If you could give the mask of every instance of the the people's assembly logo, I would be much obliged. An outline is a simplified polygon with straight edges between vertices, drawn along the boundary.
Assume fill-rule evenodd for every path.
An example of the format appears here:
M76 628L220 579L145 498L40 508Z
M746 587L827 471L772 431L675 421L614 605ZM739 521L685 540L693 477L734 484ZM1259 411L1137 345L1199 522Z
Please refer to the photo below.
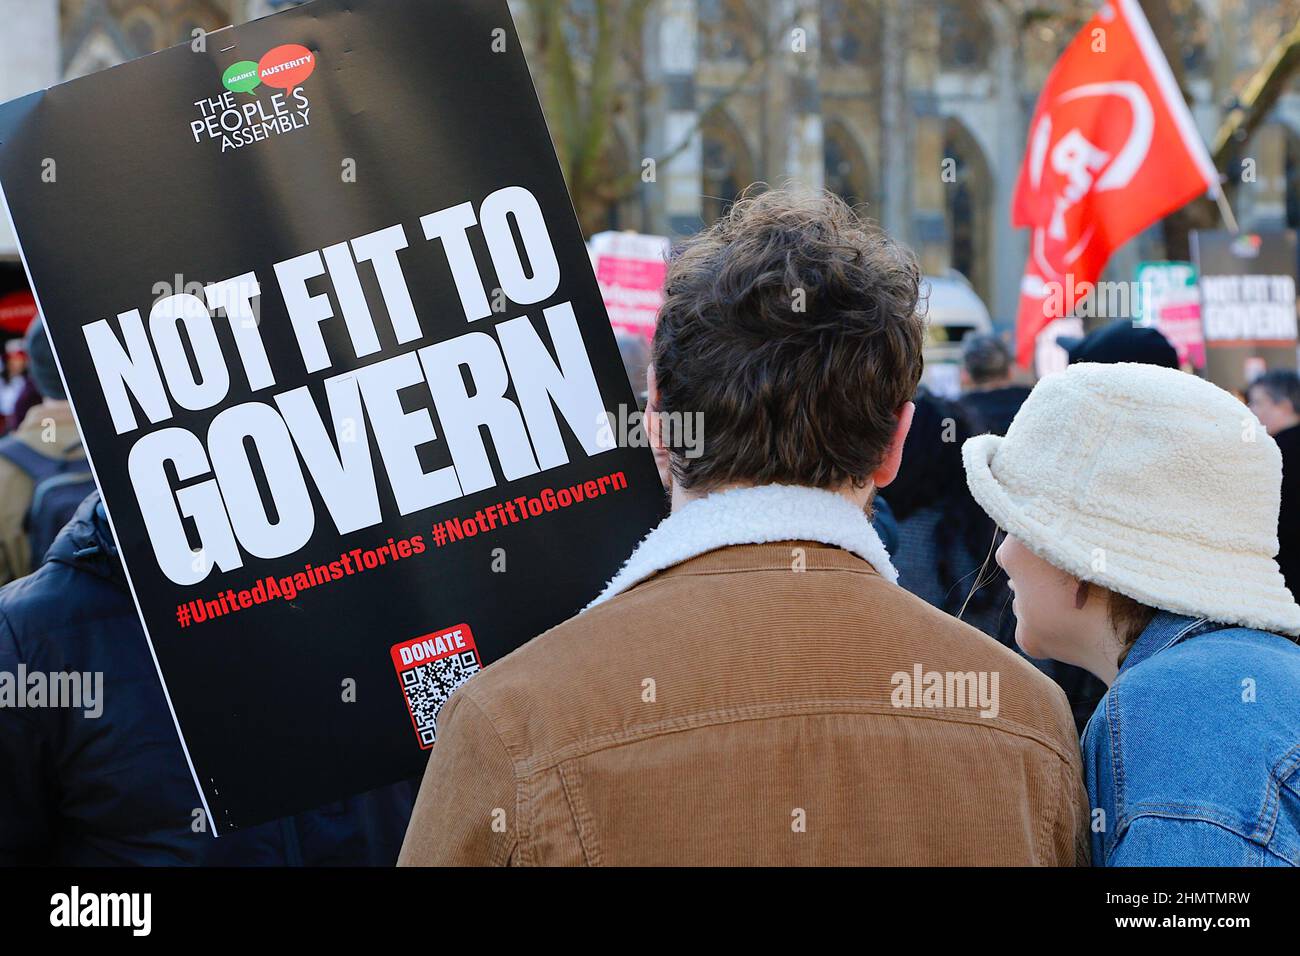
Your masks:
M200 99L194 103L199 115L189 124L196 144L206 140L220 140L222 153L304 128L310 124L311 104L301 86L316 68L316 54L299 44L285 44L268 51L259 61L245 60L230 64L221 78L226 91L215 97ZM261 86L277 91L268 96L258 91Z

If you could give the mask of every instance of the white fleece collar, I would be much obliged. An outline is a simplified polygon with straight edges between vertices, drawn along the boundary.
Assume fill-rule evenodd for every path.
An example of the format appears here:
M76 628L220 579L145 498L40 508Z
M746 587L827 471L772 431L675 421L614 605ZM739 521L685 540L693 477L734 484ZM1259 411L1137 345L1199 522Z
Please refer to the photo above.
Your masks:
M863 558L887 581L897 584L897 574L879 537L865 513L837 493L806 487L783 485L768 485L722 491L694 501L667 518L644 538L606 588L588 607L596 606L662 570L708 552L732 545L808 540L838 546Z

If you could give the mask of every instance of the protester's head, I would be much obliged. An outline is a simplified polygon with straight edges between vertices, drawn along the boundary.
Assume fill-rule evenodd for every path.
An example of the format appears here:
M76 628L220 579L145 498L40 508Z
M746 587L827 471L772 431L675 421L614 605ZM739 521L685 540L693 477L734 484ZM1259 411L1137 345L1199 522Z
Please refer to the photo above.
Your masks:
M66 397L62 382L45 327L42 319L37 318L29 328L26 337L26 345L30 360L30 376L38 392L47 400L64 401Z
M1300 634L1300 611L1275 562L1282 460L1276 443L1256 427L1246 408L1230 394L1195 376L1147 365L1085 363L1042 379L1016 416L1005 438L987 434L968 440L962 449L968 483L977 501L1009 536L997 553L1016 593L1017 640L1027 653L1077 664L1108 681L1128 647L1157 610L1290 634Z
M662 455L665 446L674 490L693 496L733 486L780 483L855 493L886 485L896 474L922 364L923 319L916 314L920 271L913 256L885 235L867 225L840 199L830 194L779 190L743 197L716 224L682 243L671 259L653 349L650 402L650 425ZM676 416L698 414L703 433L702 449L693 457L674 452L664 429Z
M1030 657L1055 660L1089 669L1108 682L1112 679L1107 669L1117 666L1157 611L1119 591L1095 585L1056 566L1033 551L1023 540L1009 533L996 551L996 562L1006 574L1013 592L1012 610L1016 617L1016 641Z
M999 336L993 333L971 332L962 339L962 369L965 386L976 388L988 388L1010 384L1012 371L1012 357L1007 346Z
M19 378L27 371L28 357L23 341L15 338L7 342L5 346L5 361L4 372L6 379L11 380Z
M1271 437L1300 424L1300 377L1294 370L1272 370L1255 379L1248 388L1247 395L1250 408Z
M1136 326L1129 320L1121 318L1081 338L1061 337L1058 342L1067 352L1069 364L1094 363L1104 364L1137 363L1172 369L1180 368L1177 352L1164 334L1154 327Z

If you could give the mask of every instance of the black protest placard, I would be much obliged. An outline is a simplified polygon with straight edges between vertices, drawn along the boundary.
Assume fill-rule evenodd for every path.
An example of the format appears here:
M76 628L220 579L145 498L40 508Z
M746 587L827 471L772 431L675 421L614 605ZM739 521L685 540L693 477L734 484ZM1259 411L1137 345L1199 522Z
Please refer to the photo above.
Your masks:
M455 685L586 605L660 514L663 496L649 451L615 436L609 423L634 402L505 0L321 0L187 45L17 100L0 109L0 182L193 773L216 831L246 826L420 773L433 738L433 715Z
M1295 368L1297 355L1296 235L1288 229L1239 234L1221 231L1193 231L1192 250L1199 272L1201 312L1206 347L1206 374L1210 380L1226 389L1243 392L1253 378L1268 368Z

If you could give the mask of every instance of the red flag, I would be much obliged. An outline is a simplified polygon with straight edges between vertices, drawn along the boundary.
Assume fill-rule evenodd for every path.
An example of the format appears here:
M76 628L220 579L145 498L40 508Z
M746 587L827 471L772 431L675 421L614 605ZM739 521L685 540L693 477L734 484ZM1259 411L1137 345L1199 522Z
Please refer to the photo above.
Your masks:
M1022 284L1017 324L1017 358L1026 368L1032 360L1035 337L1051 320L1070 314L1096 281L1114 250L1166 214L1218 186L1218 176L1170 70L1137 0L1110 0L1069 44L1050 74L1038 102L1013 203L1012 224L1032 229L1030 254Z

